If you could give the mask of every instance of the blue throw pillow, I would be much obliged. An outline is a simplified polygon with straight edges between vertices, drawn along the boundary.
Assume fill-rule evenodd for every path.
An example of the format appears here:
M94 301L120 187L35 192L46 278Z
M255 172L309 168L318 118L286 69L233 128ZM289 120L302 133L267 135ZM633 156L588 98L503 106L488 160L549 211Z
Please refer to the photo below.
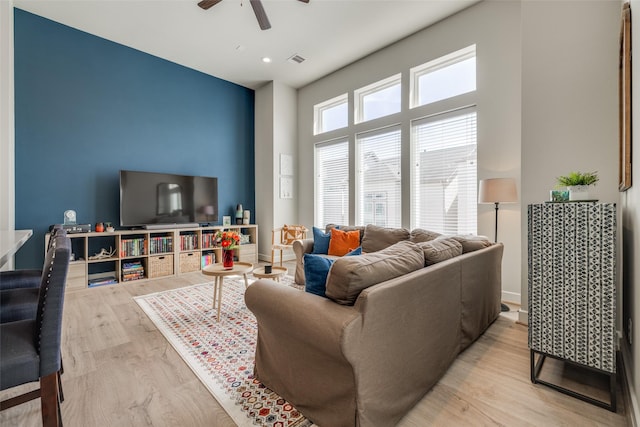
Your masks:
M331 233L325 233L320 229L314 226L313 228L312 226L314 243L313 247L312 254L328 254Z
M304 254L305 291L311 293L324 297L325 297L326 287L326 281L329 271L334 260L324 257L312 254ZM361 255L362 251L361 246L344 255L349 256Z
M345 255L346 256L350 256L361 255L362 253L362 248L361 246L354 249Z
M305 283L305 291L314 294L325 297L327 275L332 264L333 264L333 260L320 256L312 254L304 254L304 261Z

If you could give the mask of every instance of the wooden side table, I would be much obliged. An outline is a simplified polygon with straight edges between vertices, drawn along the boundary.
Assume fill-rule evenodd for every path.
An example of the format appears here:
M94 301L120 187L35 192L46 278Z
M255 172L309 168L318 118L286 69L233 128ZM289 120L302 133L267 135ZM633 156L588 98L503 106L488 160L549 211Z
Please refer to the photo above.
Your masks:
M265 273L264 267L259 267L253 270L253 275L257 278L264 278L271 279L275 281L279 282L281 277L283 277L288 271L286 267L272 266L272 273Z
M225 269L222 264L212 264L207 266L202 269L202 273L208 276L212 276L215 278L214 285L214 289L212 307L215 308L217 302L217 321L220 322L220 314L222 297L223 283L224 276L242 275L245 283L245 290L248 286L247 274L252 272L253 268L253 264L245 262L234 262L234 265L232 269Z

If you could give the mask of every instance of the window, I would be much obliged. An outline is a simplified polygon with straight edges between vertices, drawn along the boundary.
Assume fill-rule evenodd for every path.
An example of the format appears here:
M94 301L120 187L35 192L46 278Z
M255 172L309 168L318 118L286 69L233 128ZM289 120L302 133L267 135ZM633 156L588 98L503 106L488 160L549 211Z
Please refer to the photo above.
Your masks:
M415 166L412 179L412 223L414 227L424 228L446 234L476 234L477 226L477 153L476 128L476 111L475 106L456 111L422 119L412 122L412 159Z
M314 134L318 134L346 127L348 124L348 103L347 94L345 94L340 96L316 105L314 107Z
M411 108L420 106L476 90L476 61L475 44L463 49L414 68L410 69L411 93Z
M401 75L399 74L355 91L354 97L356 105L355 116L356 123L360 123L399 112L401 111Z
M333 142L317 144L315 150L316 189L315 194L315 223L323 226L329 223L342 224L349 224L349 168L348 139L343 139Z
M391 127L364 133L357 135L356 141L358 178L357 197L357 223L362 225L373 224L385 227L401 227L401 137L400 126Z

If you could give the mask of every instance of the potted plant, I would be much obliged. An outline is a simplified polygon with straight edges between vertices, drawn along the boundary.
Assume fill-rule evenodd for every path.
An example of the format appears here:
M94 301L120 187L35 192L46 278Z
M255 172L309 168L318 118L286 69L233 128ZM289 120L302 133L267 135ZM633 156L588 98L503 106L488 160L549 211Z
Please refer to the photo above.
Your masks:
M569 201L584 200L589 200L589 186L594 185L598 182L599 178L597 172L588 172L584 173L580 172L571 172L567 175L557 177L558 187L566 187L569 191Z

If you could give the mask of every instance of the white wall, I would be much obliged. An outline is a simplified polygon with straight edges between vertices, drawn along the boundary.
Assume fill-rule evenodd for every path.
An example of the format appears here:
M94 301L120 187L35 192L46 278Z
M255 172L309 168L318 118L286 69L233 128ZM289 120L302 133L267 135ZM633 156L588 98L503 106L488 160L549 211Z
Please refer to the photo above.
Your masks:
M478 178L513 177L519 180L520 162L520 2L483 2L331 74L299 90L298 104L299 166L300 171L298 208L300 221L307 226L324 226L324 224L314 224L314 143L344 135L344 131L334 131L318 137L313 137L313 105L361 87L400 72L404 82L408 82L408 72L410 68L475 43L477 51L477 92L474 97L478 112ZM505 205L500 208L499 238L506 246L503 264L503 298L520 302L520 204ZM494 205L478 205L478 233L493 237ZM378 121L380 125L403 122L403 138L407 139L409 114L402 114ZM403 156L403 181L408 180L409 156ZM357 125L348 129L352 152L354 144L354 133L360 129ZM403 193L403 206L406 213L409 193L406 184ZM403 214L403 226L410 227L408 214ZM408 88L403 89L403 103L407 103ZM352 176L350 185L352 194L354 185ZM403 154L410 152L405 144Z
M274 126L273 121L274 114L273 83L270 83L255 91L255 177L255 199L256 211L252 213L255 223L259 225L258 232L258 253L261 260L266 253L270 256L271 236L271 231L274 221L274 200L275 188L273 184L274 168L272 160L274 156L273 143Z
M634 416L636 425L640 419L640 413L636 393L640 387L640 313L638 309L640 305L640 172L638 166L640 162L640 135L637 131L632 133L632 166L636 166L632 176L632 187L621 195L622 227L622 245L623 249L622 270L623 307L618 308L623 311L622 322L625 337L621 345L627 379L633 400L631 412ZM640 124L640 68L637 64L632 67L632 128L639 129L635 124ZM640 0L631 0L632 16L632 46L640 46ZM633 324L630 337L628 327L629 319Z
M259 227L259 244L258 251L260 260L271 260L271 245L272 229L287 224L297 224L297 198L295 182L295 177L299 174L295 167L297 156L296 124L297 116L297 94L295 89L278 82L271 82L256 91L255 96L255 128L256 212L252 214ZM280 199L280 154L292 155L294 162L294 187L293 198L287 199ZM285 260L295 258L292 251L282 255Z
M621 6L619 2L606 0L582 1L555 1L522 1L522 158L521 197L523 209L521 227L522 241L522 309L527 310L527 205L548 200L550 189L554 188L556 177L572 171L598 171L600 180L589 194L603 202L618 202L618 61ZM521 320L526 322L526 312L521 312Z
M0 2L0 199L2 203L0 207L0 229L11 230L15 228L15 194L14 159L15 155L14 144L14 69L13 4L12 0L4 1ZM13 261L9 261L2 269L13 269Z

